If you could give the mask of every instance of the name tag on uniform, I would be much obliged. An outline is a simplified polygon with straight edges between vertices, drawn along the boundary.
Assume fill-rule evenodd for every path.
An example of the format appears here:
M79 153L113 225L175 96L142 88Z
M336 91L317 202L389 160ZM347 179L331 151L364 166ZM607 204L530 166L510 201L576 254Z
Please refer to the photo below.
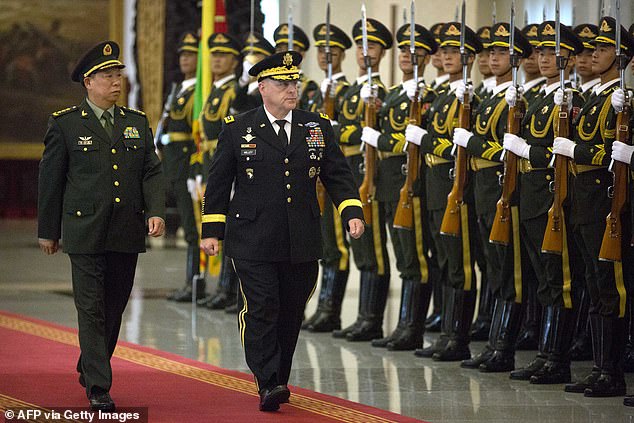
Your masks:
M140 138L139 133L136 127L130 127L130 126L125 128L124 133L124 138L129 139L136 139Z
M257 144L253 143L242 143L244 144L240 144L240 156L244 157L245 156L249 157L250 156L256 156L257 154Z

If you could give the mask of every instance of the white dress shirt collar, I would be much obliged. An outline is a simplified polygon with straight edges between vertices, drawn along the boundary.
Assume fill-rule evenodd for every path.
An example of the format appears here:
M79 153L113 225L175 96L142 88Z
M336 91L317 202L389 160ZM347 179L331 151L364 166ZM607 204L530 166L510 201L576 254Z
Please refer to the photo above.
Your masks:
M494 96L507 89L512 83L512 81L508 81L500 84L496 84L492 91L492 95Z
M270 113L267 109L265 105L263 105L264 110L270 122L276 133L279 132L279 126L275 121L279 119L277 118ZM292 110L288 112L288 113L283 119L287 121L284 128L288 137L289 137L289 143L290 141L290 132L292 120Z
M179 95L192 86L196 83L196 78L194 77L195 78L190 78L182 81L181 86L181 88L179 92Z
M440 76L439 76L434 79L434 86L438 87L439 86L446 82L449 78L449 74L445 74Z
M600 78L596 78L582 84L581 83L580 90L583 94L584 93L587 91L588 91L600 83Z
M604 84L600 85L596 84L593 90L594 90L595 95L599 95L601 92L615 84L620 82L620 78L616 78Z
M540 77L527 82L525 82L522 86L525 92L526 92L534 87L539 84L540 84L546 80L546 78L544 77Z
M359 86L360 85L364 83L367 81L367 71L365 74L361 76L356 78L356 82ZM372 74L372 78L374 78L380 76L380 73L378 72L373 72Z
M218 80L213 83L216 88L219 88L223 86L224 84L233 79L235 79L235 74L231 74L227 76Z

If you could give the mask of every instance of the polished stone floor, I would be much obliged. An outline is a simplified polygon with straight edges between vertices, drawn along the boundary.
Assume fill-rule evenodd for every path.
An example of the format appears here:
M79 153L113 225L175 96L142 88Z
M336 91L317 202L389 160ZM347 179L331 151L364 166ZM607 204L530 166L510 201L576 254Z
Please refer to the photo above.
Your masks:
M561 385L541 386L509 380L508 374L483 374L476 371L462 369L455 363L442 363L417 358L410 352L390 352L372 347L367 343L351 343L333 338L328 334L314 334L302 332L296 352L291 384L388 410L434 423L484 422L491 423L514 422L520 423L551 422L581 423L590 422L634 422L634 409L622 406L622 398L590 399L577 394L564 393ZM248 372L239 340L235 316L219 311L192 308L190 304L177 304L163 300L165 292L182 285L185 251L181 248L162 248L160 241L148 253L140 256L134 293L125 313L121 336L124 340L191 358L225 368ZM48 257L41 254L36 243L36 224L31 221L0 221L0 309L26 315L76 328L76 317L70 291L70 264L64 253ZM357 274L352 272L344 307L344 324L352 323L356 315L358 293ZM394 282L383 327L391 329L396 325L399 297L398 284ZM591 367L590 361L573 364L573 378L585 375ZM519 365L532 359L533 352L518 352L517 361ZM317 300L313 297L306 313L310 315ZM634 377L627 375L628 384L634 391ZM479 351L484 343L473 343L472 351ZM429 335L425 342L431 342L434 335Z

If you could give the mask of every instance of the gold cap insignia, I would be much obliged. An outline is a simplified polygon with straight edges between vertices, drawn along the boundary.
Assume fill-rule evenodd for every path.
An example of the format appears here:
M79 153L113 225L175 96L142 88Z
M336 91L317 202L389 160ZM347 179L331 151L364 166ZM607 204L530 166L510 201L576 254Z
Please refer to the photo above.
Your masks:
M103 54L104 56L108 56L112 54L112 48L110 44L106 44L103 48Z
M607 21L608 20L603 20L601 25L600 30L603 32L608 32L608 33L612 31L612 29L609 25Z
M592 28L585 26L582 31L579 32L578 36L585 38L591 38L593 39L597 37L597 34L593 33L591 29Z
M279 31L278 34L281 35L288 35L288 25L285 24L281 26Z
M318 33L318 35L326 35L326 25L322 25Z
M368 32L375 32L377 31L375 27L372 24L370 20L367 20L366 23L366 28Z
M452 36L460 36L460 31L456 26L452 24L445 32L445 35Z
M411 35L411 32L409 28L404 32L403 31L403 36L408 37ZM415 31L414 34L415 37L420 36L420 33L417 31Z
M530 37L534 37L538 36L538 28L536 25L532 25L534 26L531 26L526 35Z
M510 36L510 32L508 30L504 25L500 25L498 29L495 33L494 35L497 36L502 37L506 37Z
M293 58L291 54L290 53L286 53L283 58L283 64L288 67L292 66L293 62Z
M556 34L555 30L550 24L546 24L542 31L542 35L546 35L547 36Z
M488 28L485 28L480 35L480 37L485 39L489 39L491 38L490 31ZM498 29L498 32L505 27L501 26L500 25L500 29ZM495 35L498 35L497 31ZM508 33L507 31L507 35L509 35Z
M196 43L196 39L191 33L187 33L183 40L184 43Z
M225 34L220 33L215 37L214 42L219 43L227 43L231 41L224 35Z
M256 43L260 40L257 37L252 34L250 34L248 38L246 40L247 43Z

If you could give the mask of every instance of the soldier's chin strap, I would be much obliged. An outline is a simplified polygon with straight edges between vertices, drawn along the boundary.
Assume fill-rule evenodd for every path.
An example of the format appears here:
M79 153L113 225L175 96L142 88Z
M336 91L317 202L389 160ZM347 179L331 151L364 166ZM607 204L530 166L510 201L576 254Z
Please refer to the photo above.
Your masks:
M607 67L605 71L601 72L599 72L599 75L602 76L611 70L617 63L618 58L615 54L615 56L613 60L609 66ZM618 66L617 69L618 71Z

